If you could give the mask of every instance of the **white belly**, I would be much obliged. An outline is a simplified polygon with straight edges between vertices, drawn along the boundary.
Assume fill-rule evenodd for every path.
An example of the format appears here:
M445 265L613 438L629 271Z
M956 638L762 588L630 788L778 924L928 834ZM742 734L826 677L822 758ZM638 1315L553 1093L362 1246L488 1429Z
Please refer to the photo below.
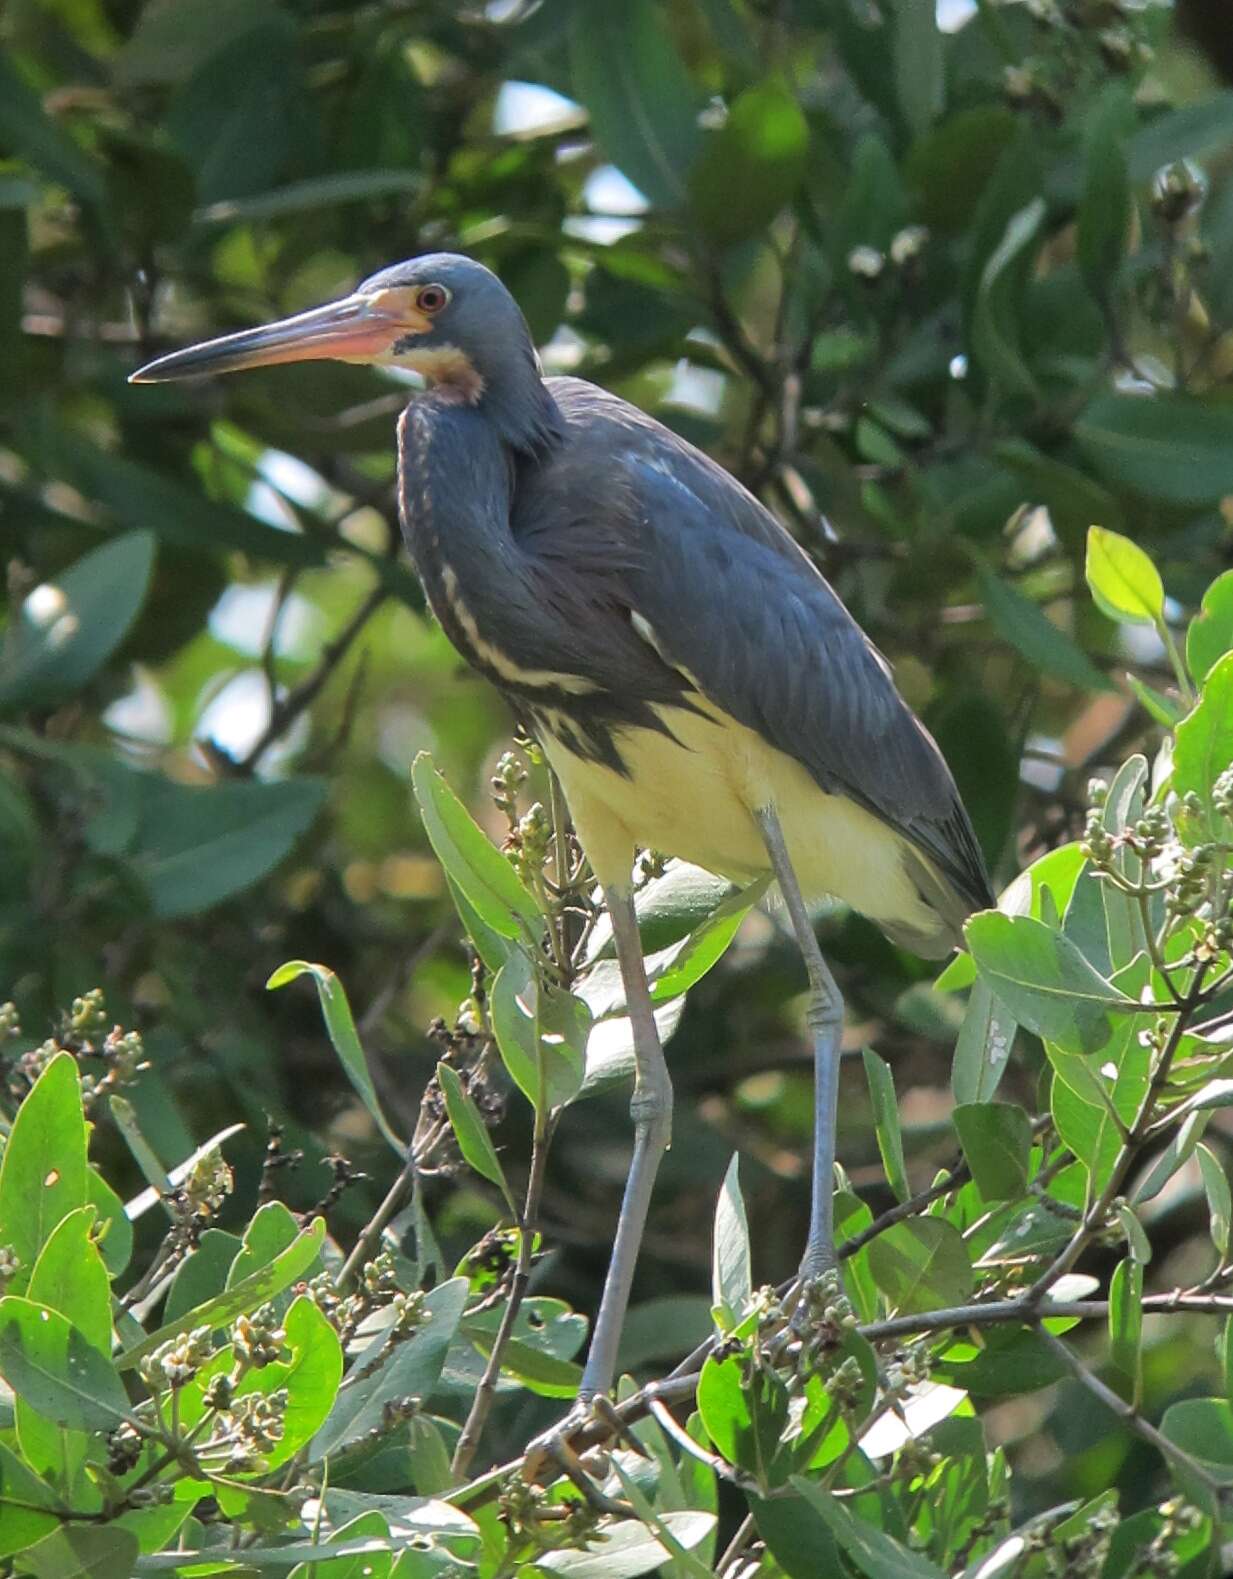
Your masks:
M768 871L769 863L753 813L768 806L777 811L793 867L806 898L834 895L894 933L918 933L944 951L953 942L950 929L922 899L903 862L904 840L873 815L846 798L825 794L800 764L764 741L753 731L718 714L701 701L705 716L674 707L659 710L672 735L633 728L618 735L617 745L630 776L573 755L549 734L543 741L545 751L563 786L580 838L601 883L627 883L634 847L649 847L742 882Z

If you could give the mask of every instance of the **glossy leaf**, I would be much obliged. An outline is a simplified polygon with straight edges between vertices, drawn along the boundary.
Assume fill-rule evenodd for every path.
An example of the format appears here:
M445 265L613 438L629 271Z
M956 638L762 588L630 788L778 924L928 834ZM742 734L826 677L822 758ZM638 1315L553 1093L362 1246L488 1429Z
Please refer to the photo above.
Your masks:
M1088 405L1074 428L1075 441L1097 471L1111 486L1131 489L1150 499L1180 505L1210 505L1233 489L1233 410L1178 395L1155 395L1150 398L1136 395L1101 394ZM1146 609L1140 590L1129 592L1134 609Z
M912 135L918 137L928 130L943 109L946 83L943 42L935 10L914 0L893 0L894 29L893 58L896 94L903 118Z
M1209 1211L1209 1233L1222 1264L1227 1259L1230 1246L1230 1225L1233 1218L1233 1197L1227 1172L1215 1152L1205 1144L1199 1144L1196 1150Z
M263 1268L164 1325L120 1354L117 1363L121 1370L130 1368L171 1338L180 1336L197 1326L223 1327L240 1314L251 1312L277 1295L303 1275L319 1256L325 1233L325 1220L317 1216L299 1235L296 1240Z
M1128 1257L1119 1263L1110 1282L1109 1301L1109 1323L1110 1365L1121 1393L1133 1406L1138 1407L1142 1382L1142 1326L1143 1266L1136 1258Z
M1186 655L1187 665L1194 680L1201 685L1217 662L1227 653L1233 650L1233 570L1222 573L1205 591L1200 611L1189 624L1186 641Z
M315 1462L380 1427L386 1402L408 1396L428 1397L437 1382L450 1344L458 1328L468 1293L467 1279L456 1278L439 1285L424 1298L424 1321L410 1337L398 1342L388 1335L376 1340L371 1352L366 1350L340 1390L330 1414L312 1442L311 1460ZM384 1363L371 1367L366 1362L384 1354Z
M154 538L146 532L132 532L115 538L90 552L54 580L33 590L25 600L10 629L10 638L0 665L0 709L44 707L70 697L91 680L123 640L143 606L154 562Z
M419 753L411 770L415 792L428 839L450 878L466 896L486 925L503 937L516 938L526 927L537 932L542 922L536 902L516 874L511 864L496 850L436 769L427 753Z
M970 1297L974 1284L971 1260L958 1230L943 1218L919 1217L898 1222L876 1237L869 1246L870 1267L878 1287L898 1314L910 1314L962 1304Z
M489 1007L493 1030L506 1069L533 1107L539 1107L542 1098L548 1111L572 1102L583 1086L587 1042L591 1027L591 1011L583 999L559 989L547 987L536 980L535 970L523 949L512 949L490 988Z
M140 1548L137 1538L131 1531L113 1524L100 1526L77 1524L67 1524L45 1538L23 1555L23 1569L37 1579L131 1579Z
M1085 572L1088 585L1097 604L1110 618L1135 623L1154 624L1164 617L1164 591L1159 573L1149 556L1129 538L1093 525L1088 534Z
M130 1403L115 1365L64 1315L25 1298L9 1295L0 1300L0 1375L45 1419L75 1430L111 1431L129 1417Z
M968 945L982 975L1019 1021L1037 1033L1075 1052L1097 1052L1111 1036L1110 1011L1133 1006L1113 985L1098 974L1066 937L1031 917L986 912L971 919L964 930Z
M990 379L1012 393L1034 397L1037 383L1028 367L1022 342L1020 311L1022 291L1045 210L1043 200L1036 199L1009 219L1002 239L989 258L980 279L972 328L973 350Z
M712 1255L712 1298L714 1305L740 1317L752 1293L751 1250L747 1217L739 1180L739 1157L734 1153L726 1172L717 1203L713 1232Z
M1171 1404L1165 1411L1159 1426L1163 1435L1197 1461L1210 1477L1222 1484L1233 1484L1233 1408L1221 1398L1192 1398ZM1175 1461L1173 1467L1178 1479L1190 1498L1200 1507L1212 1512L1213 1499L1207 1486Z
M636 1579L640 1576L658 1571L671 1555L652 1531L638 1520L619 1520L609 1525L583 1550L552 1550L537 1559L536 1569L574 1579ZM699 1544L713 1531L716 1521L713 1513L691 1510L664 1512L661 1520L675 1542L690 1551Z
M1216 815L1211 808L1212 789L1216 781L1233 763L1233 655L1232 651L1220 659L1208 673L1198 703L1176 727L1173 760L1173 789L1180 797L1192 792L1199 797L1202 807L1196 829L1188 821L1182 822L1182 832L1201 843L1216 832Z
M994 993L987 981L979 978L972 987L952 1062L951 1081L952 1093L957 1103L991 1101L1008 1066L1018 1027L1017 1020ZM956 958L968 961L976 971L970 955L962 954Z
M1126 125L1134 122L1133 110L1119 84L1107 88L1090 118L1086 140L1084 182L1078 217L1077 246L1079 263L1087 285L1099 301L1106 300L1114 286L1127 242L1132 206L1125 148Z
M875 1132L887 1179L893 1192L900 1201L907 1200L911 1192L908 1184L894 1078L889 1065L870 1049L865 1048L862 1056L873 1109Z
M700 138L695 116L698 97L653 0L614 0L609 4L574 8L569 36L575 93L588 110L592 133L604 154L657 206L674 207L685 198L687 176Z
M14 1556L55 1529L60 1522L56 1515L46 1510L62 1505L53 1488L44 1481L9 1447L0 1442L0 1558Z
M17 1275L9 1286L16 1292L25 1288L39 1254L61 1220L87 1203L87 1129L83 1113L77 1064L69 1052L60 1052L47 1064L18 1111L0 1163L0 1243L9 1247L18 1259Z
M360 1040L344 987L336 974L326 966L294 959L279 967L266 982L267 989L279 988L304 974L310 974L314 982L330 1039L347 1075L380 1132L394 1150L401 1154L405 1149L383 1112L368 1066L367 1058Z
M911 1550L887 1533L853 1514L827 1490L813 1481L797 1475L793 1480L793 1486L821 1516L835 1540L855 1568L868 1579L944 1579L942 1571L920 1553Z
M1031 1124L1026 1112L1018 1105L1003 1103L978 1103L957 1106L953 1113L953 1121L974 1180L985 1201L990 1202L1019 1199L1026 1189L1031 1141Z
M517 1218L517 1208L484 1120L455 1070L441 1061L437 1066L437 1075L449 1120L463 1157L476 1172L500 1189L513 1216Z
M1038 605L981 563L976 571L983 602L992 622L1001 635L1030 663L1042 673L1069 684L1096 691L1115 690L1113 682L1096 667L1072 639L1042 612Z

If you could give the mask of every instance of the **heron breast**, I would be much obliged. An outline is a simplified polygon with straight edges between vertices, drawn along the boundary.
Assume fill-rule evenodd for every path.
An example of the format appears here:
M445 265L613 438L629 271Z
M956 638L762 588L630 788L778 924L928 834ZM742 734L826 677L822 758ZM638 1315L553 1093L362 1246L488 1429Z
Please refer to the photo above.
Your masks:
M561 780L581 837L602 882L623 882L633 846L650 847L741 882L766 872L769 864L753 812L769 805L776 808L797 878L806 897L836 896L898 936L948 949L953 939L950 926L925 901L911 876L902 837L855 802L823 791L802 765L702 699L695 709L656 707L664 729L617 728L614 741L625 772L573 752L549 733L543 740L545 752Z

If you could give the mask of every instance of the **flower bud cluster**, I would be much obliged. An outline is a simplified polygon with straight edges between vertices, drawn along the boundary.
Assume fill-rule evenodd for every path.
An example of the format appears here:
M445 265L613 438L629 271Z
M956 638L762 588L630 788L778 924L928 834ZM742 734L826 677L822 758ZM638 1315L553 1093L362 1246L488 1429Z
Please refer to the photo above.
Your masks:
M552 837L552 820L541 802L535 802L518 821L508 841L516 869L525 881L532 881L542 872Z
M1145 1579L1171 1579L1181 1571L1181 1561L1173 1547L1179 1538L1191 1534L1201 1526L1204 1517L1199 1510L1179 1496L1161 1503L1157 1510L1162 1520L1161 1527L1147 1548L1140 1554L1136 1574Z
M1099 1579L1105 1568L1113 1536L1120 1522L1120 1516L1115 1507L1101 1507L1092 1512L1083 1533L1062 1543L1063 1573L1070 1579Z
M139 1371L142 1379L152 1391L160 1392L169 1387L175 1389L183 1386L191 1380L215 1352L211 1329L201 1326L186 1334L168 1341L142 1360Z
M495 804L506 818L512 832L517 825L518 816L517 805L518 794L528 777L527 768L521 758L514 753L507 751L499 758L490 781L491 792Z
M246 1366L260 1369L285 1357L286 1332L277 1323L273 1307L267 1303L252 1314L239 1316L230 1329L229 1338L238 1359Z
M929 242L929 230L923 225L911 225L903 228L894 235L885 253L875 246L863 244L852 247L847 256L847 269L856 279L867 285L874 285L885 275L888 265L906 277L915 274Z
M199 1219L208 1219L215 1216L234 1187L234 1177L231 1169L217 1148L213 1148L198 1160L185 1179L181 1189L181 1194L192 1216Z

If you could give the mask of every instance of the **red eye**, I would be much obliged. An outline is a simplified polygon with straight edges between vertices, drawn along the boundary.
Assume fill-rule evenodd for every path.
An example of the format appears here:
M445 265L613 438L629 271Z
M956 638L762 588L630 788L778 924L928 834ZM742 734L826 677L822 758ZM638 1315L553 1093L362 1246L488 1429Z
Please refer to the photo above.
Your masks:
M447 288L439 284L431 284L423 287L419 290L416 299L416 305L422 311L428 314L434 314L439 312L446 306L450 299L450 293Z

